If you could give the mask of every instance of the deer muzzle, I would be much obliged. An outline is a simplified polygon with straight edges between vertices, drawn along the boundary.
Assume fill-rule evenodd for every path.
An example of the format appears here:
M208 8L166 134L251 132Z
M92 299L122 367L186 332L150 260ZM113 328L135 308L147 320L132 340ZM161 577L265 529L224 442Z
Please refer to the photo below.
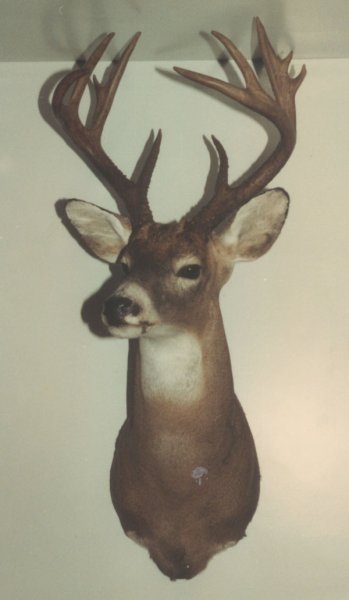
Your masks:
M136 317L140 312L140 307L138 304L128 297L115 295L107 299L104 305L103 312L103 316L106 322L106 324L112 327L118 327L129 323L127 319L129 317Z

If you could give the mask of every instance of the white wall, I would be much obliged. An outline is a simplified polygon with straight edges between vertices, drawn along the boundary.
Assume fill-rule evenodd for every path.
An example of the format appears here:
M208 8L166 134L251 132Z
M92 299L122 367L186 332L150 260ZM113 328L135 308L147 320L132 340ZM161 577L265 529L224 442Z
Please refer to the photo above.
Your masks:
M288 189L293 203L282 235L270 253L256 263L239 265L222 298L237 390L254 432L262 470L262 499L245 541L214 558L204 573L189 582L168 582L148 557L146 552L123 535L109 498L108 477L115 438L125 416L126 342L100 338L91 333L80 317L81 305L108 279L108 268L83 252L61 224L53 207L59 198L80 197L113 210L114 205L106 190L42 117L37 106L40 87L62 64L1 64L1 281L2 348L1 367L2 569L1 597L11 600L95 600L163 598L260 600L344 600L348 595L348 520L349 486L348 467L348 249L349 202L347 197L348 151L346 123L348 100L349 60L315 61L308 61L308 75L298 96L299 139L295 154L273 183ZM210 159L201 135L215 133L229 149L232 180L248 167L265 144L265 131L250 118L215 99L156 71L156 63L131 63L106 129L105 146L124 171L130 174L151 128L163 127L164 143L149 195L159 221L181 216L202 194ZM222 76L215 62L185 65ZM46 86L41 93L41 105L45 106Z

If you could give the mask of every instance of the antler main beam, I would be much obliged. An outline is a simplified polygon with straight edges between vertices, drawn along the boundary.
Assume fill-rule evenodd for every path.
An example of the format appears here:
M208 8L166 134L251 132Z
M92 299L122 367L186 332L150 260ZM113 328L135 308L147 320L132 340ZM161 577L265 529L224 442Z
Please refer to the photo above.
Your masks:
M152 216L147 197L148 188L158 155L161 141L161 130L158 134L153 143L142 170L136 182L130 181L104 151L101 142L102 132L120 82L128 62L141 34L137 32L131 40L116 63L112 67L107 81L102 85L94 75L91 81L93 71L114 35L114 33L109 34L104 37L85 63L83 67L70 73L61 80L54 92L52 102L54 112L71 139L87 158L92 165L96 167L113 189L124 201L134 227L148 221L152 221ZM79 116L79 107L82 96L89 82L93 87L96 100L96 105L89 126L83 124Z
M296 139L295 95L306 74L304 65L297 77L291 78L287 73L293 53L282 59L277 56L267 37L264 27L257 17L256 24L261 54L273 92L274 98L263 88L253 69L238 48L223 33L211 32L224 46L241 71L246 87L238 87L219 79L177 67L176 72L190 80L217 91L246 107L264 116L276 126L280 134L280 141L270 156L250 175L238 185L230 186L228 182L228 159L222 144L213 136L213 140L220 159L220 166L214 196L191 221L210 231L226 218L235 214L239 208L264 189L286 162L293 151ZM83 66L64 77L55 90L52 103L54 112L75 144L105 178L112 188L124 201L134 228L153 220L147 196L148 189L159 151L161 140L161 130L155 139L137 181L133 181L126 177L103 150L101 139L104 126L126 66L140 36L139 31L133 37L111 70L106 82L100 84L95 77L91 78L94 69L114 35L110 34L105 36ZM96 99L96 105L89 126L83 124L79 116L79 105L83 94L89 82L93 87Z
M196 217L197 221L211 229L215 227L223 220L235 212L268 184L287 161L293 150L296 139L296 126L295 95L306 74L306 70L304 64L298 76L293 79L288 76L288 69L292 56L291 52L284 60L278 57L270 43L264 28L260 20L256 17L256 24L259 44L263 61L274 93L274 98L267 93L259 81L254 71L238 48L226 37L222 34L215 31L211 33L222 43L241 71L245 81L246 87L240 88L222 80L181 68L175 67L175 71L186 78L215 90L246 107L264 116L276 126L280 133L280 140L278 146L260 167L239 185L232 187L228 185L228 160L222 144L213 136L213 140L220 159L220 167L214 197L200 212Z

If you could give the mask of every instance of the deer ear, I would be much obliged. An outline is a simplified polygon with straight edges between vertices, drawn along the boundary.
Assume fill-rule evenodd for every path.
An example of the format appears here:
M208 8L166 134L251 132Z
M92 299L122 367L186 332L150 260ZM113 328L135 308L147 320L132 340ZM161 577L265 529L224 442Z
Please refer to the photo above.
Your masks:
M114 263L122 249L127 243L132 230L131 225L127 217L125 217L111 213L87 202L79 200L70 200L65 207L66 214L70 222L80 235L89 250L97 257L109 263Z
M233 262L253 260L260 257L269 250L277 238L283 226L288 212L289 198L286 192L279 188L262 193L251 200L238 211L233 222L217 234L222 244L228 252L230 258Z

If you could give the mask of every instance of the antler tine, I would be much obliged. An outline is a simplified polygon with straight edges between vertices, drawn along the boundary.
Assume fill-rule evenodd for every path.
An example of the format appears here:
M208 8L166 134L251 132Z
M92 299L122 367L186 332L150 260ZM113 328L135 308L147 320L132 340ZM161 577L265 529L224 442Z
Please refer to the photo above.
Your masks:
M83 124L79 116L79 104L94 69L114 35L113 33L106 35L88 59L83 67L65 76L56 87L53 95L52 104L55 115L62 123L69 136L80 150L87 156L89 160L102 174L124 201L134 227L153 220L147 197L147 192L158 154L161 140L160 131L154 142L137 182L129 180L106 154L101 145L101 138L106 120L111 108L117 90L128 62L141 34L137 32L133 37L118 60L112 67L105 83L100 83L94 75L92 80L96 98L96 106L89 126ZM72 94L67 100L69 90Z
M288 69L292 56L291 52L284 60L278 57L270 43L262 23L256 18L257 33L262 57L275 97L271 96L262 86L254 71L240 50L224 35L215 31L211 32L224 46L239 68L245 81L245 87L238 87L219 79L184 69L175 67L175 71L187 78L217 91L260 114L272 122L280 132L280 140L278 146L259 168L240 184L233 187L228 185L228 161L224 148L217 139L213 138L220 160L220 165L214 197L201 210L194 220L202 227L214 228L228 216L234 216L238 209L246 203L255 195L261 192L287 161L293 150L296 139L295 93L304 79L306 72L304 65L298 76L292 79L288 74Z
M211 31L212 35L218 39L225 47L240 69L244 77L247 87L245 88L239 88L219 79L175 66L174 70L181 75L196 82L222 93L230 98L235 100L244 105L253 108L252 98L248 90L259 87L259 82L253 70L244 56L231 40L219 32Z
M83 67L79 70L74 71L70 73L61 80L55 89L52 100L53 109L57 117L63 121L63 116L67 119L74 114L78 114L78 107L90 77L95 67L115 34L111 33L104 37L94 51L86 61ZM69 106L64 104L64 100L67 93L74 83L76 83L72 90Z
M119 60L114 64L108 81L104 84L98 82L96 76L93 77L93 82L96 95L97 103L95 115L96 117L92 126L98 130L102 131L114 99L115 94L125 70L129 59L140 37L141 33L137 32L128 44ZM112 33L110 39L115 35Z
M276 100L283 104L284 110L288 112L289 116L295 119L295 107L294 103L295 95L306 74L306 69L304 64L301 70L297 77L292 79L288 75L288 69L293 56L292 50L283 60L277 56L268 38L264 27L259 18L256 18L256 24L259 44L261 51L263 60Z

